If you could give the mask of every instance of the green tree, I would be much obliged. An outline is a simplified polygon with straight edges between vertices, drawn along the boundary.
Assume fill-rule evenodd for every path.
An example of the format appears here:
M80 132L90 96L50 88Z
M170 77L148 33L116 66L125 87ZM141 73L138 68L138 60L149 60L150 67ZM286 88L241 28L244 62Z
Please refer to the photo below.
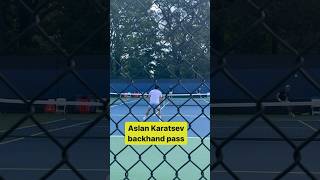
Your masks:
M162 0L158 1L143 1L143 5L137 1L113 1L111 15L112 62L112 73L113 77L124 75L133 78L197 78L201 74L208 77L210 71L209 66L208 52L209 46L209 2L201 1L193 1L179 0L167 1ZM200 70L196 74L195 70Z

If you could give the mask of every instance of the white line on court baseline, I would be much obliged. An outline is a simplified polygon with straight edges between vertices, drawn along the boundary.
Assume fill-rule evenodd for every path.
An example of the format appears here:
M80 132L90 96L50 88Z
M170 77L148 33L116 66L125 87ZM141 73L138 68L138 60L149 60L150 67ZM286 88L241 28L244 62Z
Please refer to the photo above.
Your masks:
M0 168L0 170L7 171L48 171L52 169L47 168ZM86 168L80 168L78 169L77 167L77 170L81 171L96 172L105 172L107 171L106 169L102 169ZM57 171L72 171L71 169L65 168L59 168L61 169L57 169Z
M242 170L244 171L240 170L233 170L234 173L244 173L259 174L278 174L282 172L283 171L258 171ZM299 174L297 175L303 174L304 176L305 172L301 171L291 171L287 173L290 174ZM217 171L212 172L214 173L229 173L226 171L222 171L217 170ZM311 171L312 174L315 174L320 175L320 172L318 171Z

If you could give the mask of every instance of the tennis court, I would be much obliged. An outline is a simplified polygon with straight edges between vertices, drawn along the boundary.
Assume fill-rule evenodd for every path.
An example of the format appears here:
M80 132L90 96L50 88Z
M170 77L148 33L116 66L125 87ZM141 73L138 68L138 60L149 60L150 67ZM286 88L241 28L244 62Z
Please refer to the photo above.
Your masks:
M161 104L162 120L167 121L189 121L189 144L185 146L125 146L123 138L123 131L124 123L128 121L143 121L143 117L148 106L145 102L140 102L141 98L123 98L118 102L115 97L110 107L111 118L110 125L110 141L111 179L124 179L127 170L129 179L149 179L151 172L156 179L170 179L177 176L182 179L196 179L201 176L205 179L210 179L209 159L210 147L209 137L210 133L209 108L209 94L200 94L192 96L170 97ZM100 111L102 104L94 102L80 102L66 101L66 112L51 113L36 112L32 117L38 121L44 129L59 142L62 146L66 146L90 124L95 123L92 128L83 135L81 139L68 150L70 163L87 179L104 179L106 175L106 142L108 134L107 130L107 123ZM19 179L27 177L31 179L39 179L61 161L61 149L33 122L30 116L3 140L0 145L1 160L0 171L5 179ZM1 135L5 135L7 131L21 121L27 115L23 113L1 113ZM75 177L70 167L62 166L50 179L69 178ZM71 111L75 106L84 105L96 106L94 113L75 113ZM3 99L2 105L24 106L21 100ZM57 103L50 101L35 101L34 103L38 108ZM152 115L145 121L159 121L158 117ZM18 154L16 158L12 159L12 153ZM140 162L138 153L142 156Z
M112 94L111 113L111 122L110 133L111 137L110 148L110 154L111 166L110 164L111 179L125 179L126 175L130 179L148 179L152 176L156 179L173 179L177 177L181 179L210 179L210 170L209 166L210 162L210 119L209 94L179 94L165 95L166 99L160 104L161 108L161 117L162 121L180 122L189 121L188 140L188 145L178 146L129 146L124 144L124 123L129 121L159 121L159 117L155 115L151 115L145 120L143 118L148 107L148 103L144 99L142 94L131 97L125 98L120 95Z
M195 179L202 176L202 171L205 180L210 178L209 165L210 147L209 136L210 132L209 109L207 104L208 96L203 94L180 98L174 97L164 101L162 107L162 119L166 121L189 121L190 125L189 136L189 144L185 146L125 146L123 138L123 129L125 121L143 121L143 117L147 107L146 102L137 102L142 98L117 98L113 97L113 103L110 108L111 113L110 130L111 137L110 141L111 179L124 179L126 174L133 179L139 178L148 179L151 174L157 179L170 179L176 176L176 171L180 179ZM233 134L240 128L246 126L245 130L236 135L231 143L222 146L225 164L239 177L245 179L273 179L290 164L295 162L292 156L294 149L281 136L278 132L271 127L269 121L276 127L298 147L305 140L316 132L320 127L320 117L311 113L312 102L297 102L289 104L297 109L295 118L283 113L260 116L232 113L228 114L218 113L213 121L215 128L211 135L217 143L221 143ZM60 161L61 149L49 139L43 131L28 119L0 143L1 160L0 171L6 179L19 179L23 178L38 179L42 177ZM83 176L89 179L103 179L106 175L106 168L105 159L100 156L107 156L105 148L107 134L104 130L108 127L106 121L102 118L69 150L71 164L78 169ZM34 118L38 120L41 125L63 145L68 144L72 139L97 118L102 117L99 112L87 114L67 113L35 113ZM301 152L302 162L318 179L320 175L319 162L317 149L320 148L320 139L317 135L312 143L308 144ZM1 113L1 135L26 115L22 113ZM249 103L223 104L212 104L217 110L230 108L248 111L255 105ZM75 178L74 174L69 167L63 166L50 178L55 179L70 177ZM285 178L290 179L308 179L303 171L297 168L292 170ZM231 175L224 169L219 166L213 175L218 178L228 179ZM280 103L265 103L266 111L272 107L285 108L288 104ZM159 121L158 117L152 114L147 121ZM80 102L66 102L71 106ZM13 151L17 157L12 158ZM92 103L100 107L99 103ZM211 146L213 152L217 150ZM179 106L179 114L177 110Z
M1 139L0 148L0 154L1 158L0 165L0 171L3 178L16 180L23 179L40 179L45 177L49 171L58 168L57 171L48 179L78 179L71 167L77 168L83 177L87 179L105 179L107 175L106 159L107 155L106 151L107 137L106 129L107 123L104 115L99 112L98 108L103 106L100 104L97 108L97 112L87 113L81 114L73 112L53 112L51 113L37 112L32 116L55 140L50 139L44 131L35 124L31 117L27 117L28 114L20 112L12 113L0 113L0 137L3 137L9 129L13 127L18 123L24 121L14 131L7 135L5 139ZM69 158L67 159L71 166L56 166L63 162L62 155L62 147L66 147L72 145L66 152ZM21 101L12 99L1 102L1 105L10 106L14 105L17 108L23 105ZM85 133L79 141L73 143L73 139L83 132L90 124L95 126ZM51 101L37 101L34 103L37 108L56 103ZM70 101L65 103L69 110L82 103L73 101Z
M256 104L246 103L220 104L213 105L217 108L232 109L233 113L215 115L214 124L215 130L212 135L219 145L219 149L212 147L214 152L223 151L223 161L228 168L237 176L241 179L272 179L279 178L279 175L291 165L298 165L282 178L293 180L310 179L303 170L308 169L317 179L320 178L320 174L318 150L320 147L320 137L314 135L320 128L320 117L316 115L312 115L311 106L316 105L311 102L295 102L289 103L269 102L264 104L266 113L262 114L250 114L250 110ZM220 166L218 166L212 175L218 179L233 179L230 172ZM310 144L307 144L300 153L298 157L303 157L300 164L295 164L295 160L293 154L295 154L295 148L303 147L304 141L313 136L315 136ZM288 106L294 107L295 117L285 113ZM241 113L236 113L234 109L243 111L249 114ZM213 162L220 162L217 158ZM227 142L231 137L233 141ZM285 138L290 141L288 143Z

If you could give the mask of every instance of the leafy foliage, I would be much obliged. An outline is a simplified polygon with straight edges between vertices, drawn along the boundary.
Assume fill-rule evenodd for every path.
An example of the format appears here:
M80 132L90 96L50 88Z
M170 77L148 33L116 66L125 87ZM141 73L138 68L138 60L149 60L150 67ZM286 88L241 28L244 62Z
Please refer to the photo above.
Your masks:
M164 0L147 0L143 1L139 0L133 0L117 1L113 0L111 4L111 57L114 61L111 67L112 77L145 78L204 78L209 76L209 2L196 0L192 1L182 0L174 0L170 1Z

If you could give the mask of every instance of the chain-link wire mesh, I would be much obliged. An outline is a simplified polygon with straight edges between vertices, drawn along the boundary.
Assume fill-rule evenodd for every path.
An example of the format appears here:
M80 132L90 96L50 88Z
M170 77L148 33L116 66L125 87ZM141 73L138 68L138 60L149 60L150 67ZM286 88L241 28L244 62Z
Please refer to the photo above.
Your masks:
M212 87L218 74L224 76L253 102L256 103L256 113L242 126L229 137L221 141L215 140L214 123L212 127L211 142L213 146L214 158L211 164L211 177L213 178L218 167L222 167L234 179L240 179L239 174L233 171L229 164L225 163L224 148L229 144L258 118L263 118L268 125L278 133L293 151L292 162L272 179L282 179L295 168L300 168L309 179L317 179L314 173L310 172L302 161L301 151L310 145L315 138L319 136L320 130L316 131L303 142L294 142L273 123L264 110L263 102L288 80L297 73L301 74L315 89L320 90L319 83L304 66L307 61L306 56L312 53L317 53L319 48L319 38L315 19L317 11L317 5L316 1L300 4L296 0L293 4L268 0L256 2L249 1L212 1L212 16L213 32L211 44ZM110 28L111 42L107 40L106 44L111 44L111 78L123 77L131 82L126 85L143 94L147 92L139 90L134 79L143 78L157 79L166 78L173 78L177 80L174 87L182 87L189 94L195 93L197 87L191 90L183 86L182 79L189 78L197 78L202 82L198 85L207 86L208 73L205 69L209 67L208 50L209 13L205 10L209 7L208 2L198 1L147 1L130 1L112 2L111 9L111 26L120 30ZM18 1L1 1L1 10L0 29L1 33L0 46L2 55L17 54L24 55L37 53L62 55L68 63L68 67L35 96L30 100L24 95L23 90L19 89L1 71L0 79L15 96L26 104L28 112L6 132L1 134L0 141L4 141L12 132L28 119L38 126L61 151L61 160L50 169L42 175L42 179L48 179L60 168L65 165L80 179L87 179L68 159L68 150L78 142L84 134L104 118L109 116L108 108L95 120L86 127L69 142L65 145L58 141L34 116L34 102L53 87L56 83L68 75L72 75L82 84L102 103L107 107L107 102L89 86L77 72L77 62L74 58L77 54L98 53L104 52L105 39L101 38L106 26L103 22L108 21L105 17L107 4L102 5L95 1L86 1L78 2L79 7L75 8L73 3L22 0ZM289 54L293 56L289 71L282 75L262 96L256 96L254 90L250 89L232 73L228 56L235 53L253 53L258 53ZM146 179L157 179L155 174L161 166L169 166L173 171L173 179L181 179L181 171L188 165L192 164L199 173L198 179L209 179L204 174L208 171L209 165L199 167L191 156L200 148L205 148L205 152L209 152L210 148L204 143L207 136L200 137L201 143L192 150L186 150L181 146L176 146L168 151L163 151L157 146L149 146L146 151L137 151L135 147L127 146L119 151L111 151L110 167L123 164L117 158L127 149L134 152L137 159L130 167L122 167L124 174L123 179L130 179L131 170L139 164L143 164L149 174ZM179 167L170 166L168 158L171 152L177 148L188 160ZM150 167L142 157L152 148L164 158L154 167ZM303 13L283 12L282 9L291 9L302 6ZM78 22L75 14L88 15L90 18ZM295 19L300 18L300 24L295 27L289 25L296 24ZM132 115L133 119L140 120L129 110L127 115ZM76 34L77 29L88 33ZM185 120L190 120L181 113L177 112ZM214 110L212 106L210 113L212 120ZM306 8L310 10L311 17L305 12ZM120 92L111 86L111 91ZM114 119L110 119L112 123L118 124ZM93 20L92 17L99 17L99 20ZM199 105L202 110L207 106ZM69 22L65 20L66 16L70 18ZM94 24L89 25L83 22L89 22ZM124 105L127 103L118 98ZM191 126L190 130L197 133ZM132 46L125 46L129 42ZM67 32L64 27L70 28ZM124 17L121 13L129 15ZM126 108L133 109L131 105ZM309 34L305 32L315 32ZM131 49L126 47L136 47ZM117 44L118 48L113 46Z
M0 179L96 179L90 176L80 169L76 162L70 160L71 153L70 150L76 146L84 135L93 128L100 122L106 124L105 120L108 115L108 109L106 108L94 119L69 139L62 140L56 137L52 131L36 117L36 107L35 102L51 90L60 82L70 76L96 99L106 107L108 103L105 94L98 93L100 87L105 93L108 82L106 77L94 77L100 79L101 86L97 88L92 88L84 75L79 72L79 55L88 55L87 61L90 61L105 72L107 72L107 65L106 56L108 49L105 44L109 44L109 38L105 39L105 30L109 25L106 17L108 4L103 1L79 1L75 2L67 1L62 1L6 0L0 2L1 8L0 28L1 66L0 75L1 89L9 90L13 97L24 103L24 110L25 114L20 116L20 118L0 135L1 151L1 162ZM59 156L48 168L36 163L40 161L48 162L51 155L48 151L46 159L39 159L42 153L39 146L44 147L39 143L21 142L24 146L11 149L8 139L13 132L19 130L22 124L28 121L32 122L29 127L36 127L40 130L39 134L44 134L58 150L56 155ZM33 69L38 68L48 69L48 64L52 66L57 59L64 59L56 76L50 80L46 79L45 87L36 86L42 82L43 74L39 73L23 88L10 76L4 72L8 69L23 69L26 73L14 74L20 78L36 72ZM18 171L17 169L26 159L24 158L33 158L28 160L28 168L24 167ZM25 94L32 85L32 92L36 94L31 97ZM6 123L8 116L1 116L1 124ZM35 64L32 58L36 56L43 58ZM22 162L11 169L6 167L12 165L16 161ZM106 178L106 165L100 168L104 171L102 177ZM72 173L68 175L59 173L64 170ZM29 147L36 149L32 152L26 152ZM92 55L102 55L104 58L96 58ZM7 57L12 57L17 60L12 62ZM20 154L16 152L23 149L26 150ZM30 172L28 169L33 167L38 167ZM4 160L11 157L10 163ZM105 148L105 140L102 141L104 145L100 148ZM15 167L15 173L9 173ZM36 176L30 176L33 171ZM55 175L60 174L60 178Z
M303 160L306 153L302 153L303 150L309 149L308 153L316 151L315 146L310 146L320 134L320 129L313 129L312 134L305 137L303 141L295 141L274 122L271 116L267 115L266 108L262 103L270 101L270 96L272 96L290 80L299 74L306 83L305 90L299 95L306 96L309 100L307 85L312 86L319 94L320 86L316 76L311 72L310 61L317 61L311 58L307 55L319 53L319 28L317 24L317 13L315 9L319 8L319 3L314 1L303 2L293 1L274 1L270 0L260 1L222 1L218 0L212 2L212 34L211 39L212 47L211 51L212 55L212 73L211 80L212 89L222 84L214 83L222 77L234 86L228 90L236 92L242 92L247 102L252 102L256 104L256 109L244 123L240 125L227 137L223 139L216 138L215 123L212 123L211 141L213 148L211 167L211 177L219 177L219 173L224 172L225 174L224 179L243 179L250 178L250 176L244 176L245 172L241 172L234 168L233 164L228 163L230 159L227 152L229 146L236 143L238 137L243 133L247 132L252 125L260 119L281 138L281 140L291 151L288 153L280 155L281 149L280 145L276 145L272 148L280 152L269 156L269 158L276 158L271 166L266 165L262 167L264 170L273 167L280 163L277 157L288 155L290 160L285 167L270 174L264 174L254 179L295 179L292 174L298 170L302 172L298 178L303 179L318 179L319 177L310 164L313 162ZM280 69L281 73L272 84L259 95L257 93L263 84L267 82L261 78L260 83L248 88L248 81L255 78L259 80L258 74L252 73L245 79L237 75L235 65L247 62L249 67L259 68L263 62L262 58L267 56L269 66L274 69ZM255 59L250 61L240 57L241 54L256 54ZM244 144L242 151L249 150L253 155L255 150L244 147L250 145L250 142L239 142ZM259 157L255 156L258 163L263 164L263 157ZM235 159L241 159L241 156L231 156ZM211 97L213 102L220 97ZM214 122L219 119L211 116ZM211 112L215 111L212 105ZM232 55L238 57L232 59ZM243 165L250 162L242 162ZM255 144L256 147L262 144ZM258 167L251 167L252 170ZM275 76L269 75L270 78Z
M117 94L111 98L110 108L111 123L110 135L111 139L110 154L110 165L111 179L210 179L209 162L210 144L208 140L210 132L209 127L210 122L209 113L209 100L199 100L195 95L201 93L210 94L209 79L210 70L209 65L209 20L210 16L209 9L209 1L191 0L193 1L179 0L170 1L162 0L133 0L115 1L111 0L111 71L111 83L110 92ZM189 140L189 145L183 146L179 145L175 146L141 146L123 145L124 132L123 125L125 121L154 121L159 118L169 122L178 121L185 121L189 123L189 135L194 134ZM144 120L145 112L150 104L144 97L157 83L165 97L160 105L162 116L147 116ZM174 98L170 98L169 91L175 94L186 94L185 98L179 102ZM131 101L125 99L121 96L128 93L132 95L139 94L139 98ZM191 85L187 83L192 81ZM116 115L120 113L120 117Z

